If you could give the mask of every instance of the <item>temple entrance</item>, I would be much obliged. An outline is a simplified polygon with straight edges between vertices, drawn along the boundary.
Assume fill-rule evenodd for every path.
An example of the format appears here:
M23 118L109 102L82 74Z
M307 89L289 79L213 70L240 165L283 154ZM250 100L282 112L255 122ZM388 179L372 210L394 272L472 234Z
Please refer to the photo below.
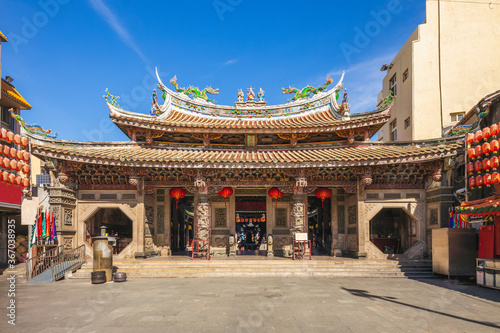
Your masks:
M322 203L321 199L314 196L308 196L308 239L311 240L313 252L314 255L329 255L331 246L331 200L326 200Z
M86 230L86 242L92 246L92 237L99 236L101 233L100 228L105 225L106 229L106 232L109 236L117 238L115 242L114 241L113 252L118 255L132 240L133 234L132 220L118 208L100 208L85 222Z
M379 250L386 254L401 254L416 243L416 229L417 221L410 216L406 211L401 208L384 208L370 220L370 240Z
M171 248L173 254L186 254L186 247L189 246L194 238L194 231L193 227L194 219L194 196L186 196L178 201L177 206L175 200L171 200Z
M267 255L266 241L267 239L266 230L266 196L254 196L250 197L246 196L236 196L236 214L235 219L236 225L235 229L237 245L237 255Z

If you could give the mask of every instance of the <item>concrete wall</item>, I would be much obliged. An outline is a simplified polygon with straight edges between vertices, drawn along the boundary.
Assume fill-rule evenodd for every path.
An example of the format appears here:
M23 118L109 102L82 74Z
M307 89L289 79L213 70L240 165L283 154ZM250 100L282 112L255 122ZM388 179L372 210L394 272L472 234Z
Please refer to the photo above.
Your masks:
M500 89L500 66L498 66L498 54L500 54L500 0L456 1L441 1L426 1L426 23L419 25L415 31L392 62L393 66L388 72L383 81L382 96L387 96L389 92L389 80L396 73L398 80L398 96L391 113L391 121L397 118L398 141L417 140L441 137L442 129L454 124L449 117L451 113L468 111L484 96ZM389 122L379 133L379 138L389 142ZM411 130L404 130L404 121L409 114L411 108ZM409 81L402 82L402 74L409 67ZM441 112L441 91L442 93L442 115Z

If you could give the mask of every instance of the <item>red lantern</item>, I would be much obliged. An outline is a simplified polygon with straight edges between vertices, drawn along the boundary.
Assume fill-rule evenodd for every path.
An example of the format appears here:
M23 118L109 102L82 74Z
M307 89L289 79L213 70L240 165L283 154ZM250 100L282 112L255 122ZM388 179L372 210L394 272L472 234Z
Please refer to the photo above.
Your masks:
M474 170L474 163L471 162L467 164L467 172L471 175L473 174Z
M491 151L490 144L487 142L482 145L482 153L486 155L487 156L488 156L490 151Z
M497 169L499 165L499 161L498 157L492 157L490 160L490 165L493 170L497 170Z
M470 146L474 141L474 134L470 133L467 134L466 143L467 141L469 148Z
M494 124L490 126L490 132L492 137L495 138L496 138L498 133L499 133L499 128L497 124Z
M475 147L475 152L474 150L475 157L479 157L482 156L482 147L483 146L479 145Z
M496 172L492 173L492 182L495 183L499 183L500 181L500 174Z
M482 135L484 140L487 141L487 140L490 136L491 135L490 133L490 129L488 126L486 129L485 127L482 131Z
M476 185L475 177L470 177L469 180L469 187L470 189L474 189Z
M490 143L490 148L492 153L496 154L498 151L500 147L499 142L496 140L492 140Z
M233 193L233 189L230 187L224 187L219 193L218 191L218 195L223 197L225 202L225 205L227 208L226 203L226 199L232 195Z
M484 177L484 184L489 188L492 183L492 178L491 174L486 174Z
M268 195L272 198L275 199L276 206L277 208L277 200L283 196L284 194L284 193L280 191L277 187L273 187L268 191Z
M490 159L487 158L482 161L482 166L483 170L487 171L488 170L492 167L491 166Z
M474 148L470 148L469 150L468 148L468 156L470 160L474 160L475 156L475 150Z
M176 208L178 208L178 202L181 198L185 197L186 193L182 188L173 188L169 191L169 195L176 200Z
M476 179L476 185L480 188L482 188L483 182L483 177L481 176L477 176Z
M330 189L326 188L320 188L315 191L315 195L316 197L321 199L322 201L322 208L324 205L324 200L331 197L332 193L332 192Z
M479 142L480 140L481 142L482 136L482 132L483 131L479 130L475 132L474 137L475 141Z
M478 160L478 162L477 160L474 164L474 168L476 172L481 173L482 169L482 162Z

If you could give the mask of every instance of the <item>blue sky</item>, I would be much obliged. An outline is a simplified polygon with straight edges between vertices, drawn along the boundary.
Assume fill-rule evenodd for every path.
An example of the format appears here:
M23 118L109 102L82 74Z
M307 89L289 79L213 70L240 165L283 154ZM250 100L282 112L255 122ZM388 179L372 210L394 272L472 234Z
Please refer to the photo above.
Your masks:
M157 83L152 71L157 66L164 83L176 74L179 86L220 87L220 94L213 98L220 104L233 104L238 90L251 86L265 89L268 104L280 104L290 97L281 94L281 87L315 85L323 84L328 73L337 82L342 71L346 70L345 84L348 89L352 113L376 109L376 97L382 87L383 72L378 71L384 63L389 63L419 24L425 21L425 0L296 1L224 0L177 1L50 0L31 1L0 0L0 29L10 40L2 45L2 76L12 76L16 87L34 107L22 113L28 123L36 123L57 132L62 139L119 141L128 139L109 120L107 107L102 96L106 88L114 95L120 96L119 104L127 110L149 114L151 94Z

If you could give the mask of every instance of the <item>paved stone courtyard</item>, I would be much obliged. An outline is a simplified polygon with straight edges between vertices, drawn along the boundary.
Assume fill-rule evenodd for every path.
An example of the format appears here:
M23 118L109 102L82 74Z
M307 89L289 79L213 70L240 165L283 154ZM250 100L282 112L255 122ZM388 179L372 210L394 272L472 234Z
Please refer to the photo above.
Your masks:
M130 280L124 283L110 283L99 285L92 285L89 280L66 280L51 284L27 284L19 280L16 287L17 323L15 327L7 324L6 313L8 284L5 276L0 276L0 303L3 310L0 332L201 332L469 332L500 332L500 292L465 283L435 279L419 281L408 279L318 278L271 278L141 279Z

